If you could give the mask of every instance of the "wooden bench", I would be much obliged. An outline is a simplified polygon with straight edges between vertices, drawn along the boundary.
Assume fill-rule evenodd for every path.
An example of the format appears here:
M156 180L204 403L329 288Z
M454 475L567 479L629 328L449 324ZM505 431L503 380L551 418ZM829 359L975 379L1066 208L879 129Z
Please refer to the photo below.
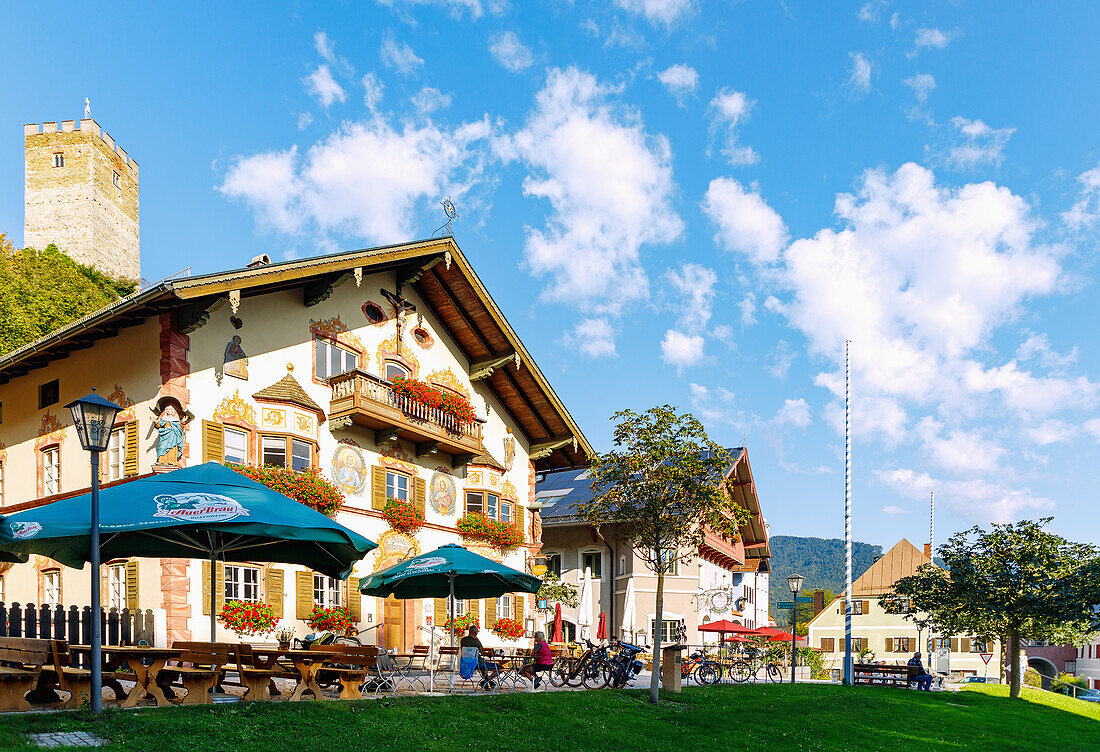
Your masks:
M275 678L295 678L296 674L291 673L282 668L275 666L269 668L260 666L252 651L252 646L246 643L239 643L231 648L241 683L246 689L245 699L249 701L271 700L271 687Z
M906 665L896 665L892 666L875 664L858 664L854 664L854 684L870 686L891 686L905 688L909 688L911 682L918 674L915 667L910 667Z
M40 685L67 692L70 696L61 706L66 709L78 708L86 702L90 702L92 673L90 669L78 668L76 654L72 652L67 642L63 640L49 640L50 663L44 667L43 680ZM132 674L124 674L119 678L113 671L101 671L103 686L111 688L118 700L126 696L117 678L133 679Z
M50 659L50 640L25 638L1 637L0 642L0 711L33 709L26 696L35 689L44 666Z
M379 648L375 646L358 646L331 645L318 647L324 650L340 650L318 672L318 683L330 683L334 679L339 682L341 689L338 699L348 700L362 698L368 674L376 677L380 686L388 681L378 671Z
M182 664L166 666L158 674L158 685L171 697L174 693L173 683L179 681L186 694L181 704L212 704L211 692L224 678L224 666L232 660L232 650L229 645L210 642L178 641L173 644L173 648L186 651L172 663Z

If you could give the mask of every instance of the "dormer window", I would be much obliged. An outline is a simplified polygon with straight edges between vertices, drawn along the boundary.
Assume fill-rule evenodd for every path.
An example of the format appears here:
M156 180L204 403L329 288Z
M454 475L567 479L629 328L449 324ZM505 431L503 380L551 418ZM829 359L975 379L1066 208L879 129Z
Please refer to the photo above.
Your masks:
M64 156L62 152L56 152L53 156L53 168L60 168L64 166Z

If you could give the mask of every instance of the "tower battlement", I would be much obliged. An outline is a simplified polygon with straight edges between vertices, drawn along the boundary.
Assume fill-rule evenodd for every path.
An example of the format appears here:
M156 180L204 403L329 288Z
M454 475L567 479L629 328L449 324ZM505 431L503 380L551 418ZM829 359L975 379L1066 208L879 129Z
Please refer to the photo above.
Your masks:
M63 252L81 263L91 265L114 278L140 279L139 214L139 165L93 118L24 124L25 158L25 212L24 245L41 249L53 242Z

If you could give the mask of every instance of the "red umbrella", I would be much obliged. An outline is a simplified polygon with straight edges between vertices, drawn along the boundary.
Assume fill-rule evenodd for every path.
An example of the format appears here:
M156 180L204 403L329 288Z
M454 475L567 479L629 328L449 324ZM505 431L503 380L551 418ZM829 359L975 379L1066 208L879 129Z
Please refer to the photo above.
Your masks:
M739 634L758 634L757 630L750 629L729 620L725 619L702 624L697 629L703 632L713 632Z
M561 606L559 602L555 607L554 628L552 638L552 643L560 643L564 642L562 627L562 621Z
M754 641L749 637L734 635L724 638L724 642L735 642L750 643Z
M602 611L600 612L599 617L596 635L598 640L603 640L607 638L606 613Z

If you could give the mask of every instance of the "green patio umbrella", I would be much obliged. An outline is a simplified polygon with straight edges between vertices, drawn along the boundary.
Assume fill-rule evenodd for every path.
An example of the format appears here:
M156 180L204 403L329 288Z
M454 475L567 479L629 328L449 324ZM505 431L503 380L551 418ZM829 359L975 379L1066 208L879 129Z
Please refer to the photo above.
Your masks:
M378 545L320 513L214 461L106 488L100 491L100 547L102 559L141 557L205 558L211 561L211 640L215 632L215 561L229 557L302 565L339 580L348 576L353 564ZM0 521L0 558L10 561L25 561L30 554L43 554L69 567L80 568L90 560L90 495L85 494L7 516Z
M542 585L542 580L472 552L457 544L447 544L434 550L406 560L371 575L360 583L360 592L365 595L385 598L391 595L399 599L424 598L448 598L448 612L450 616L450 646L454 646L454 620L453 605L456 598L463 600L496 597L513 592L536 593ZM434 689L434 661L432 684ZM452 685L454 667L452 663Z

